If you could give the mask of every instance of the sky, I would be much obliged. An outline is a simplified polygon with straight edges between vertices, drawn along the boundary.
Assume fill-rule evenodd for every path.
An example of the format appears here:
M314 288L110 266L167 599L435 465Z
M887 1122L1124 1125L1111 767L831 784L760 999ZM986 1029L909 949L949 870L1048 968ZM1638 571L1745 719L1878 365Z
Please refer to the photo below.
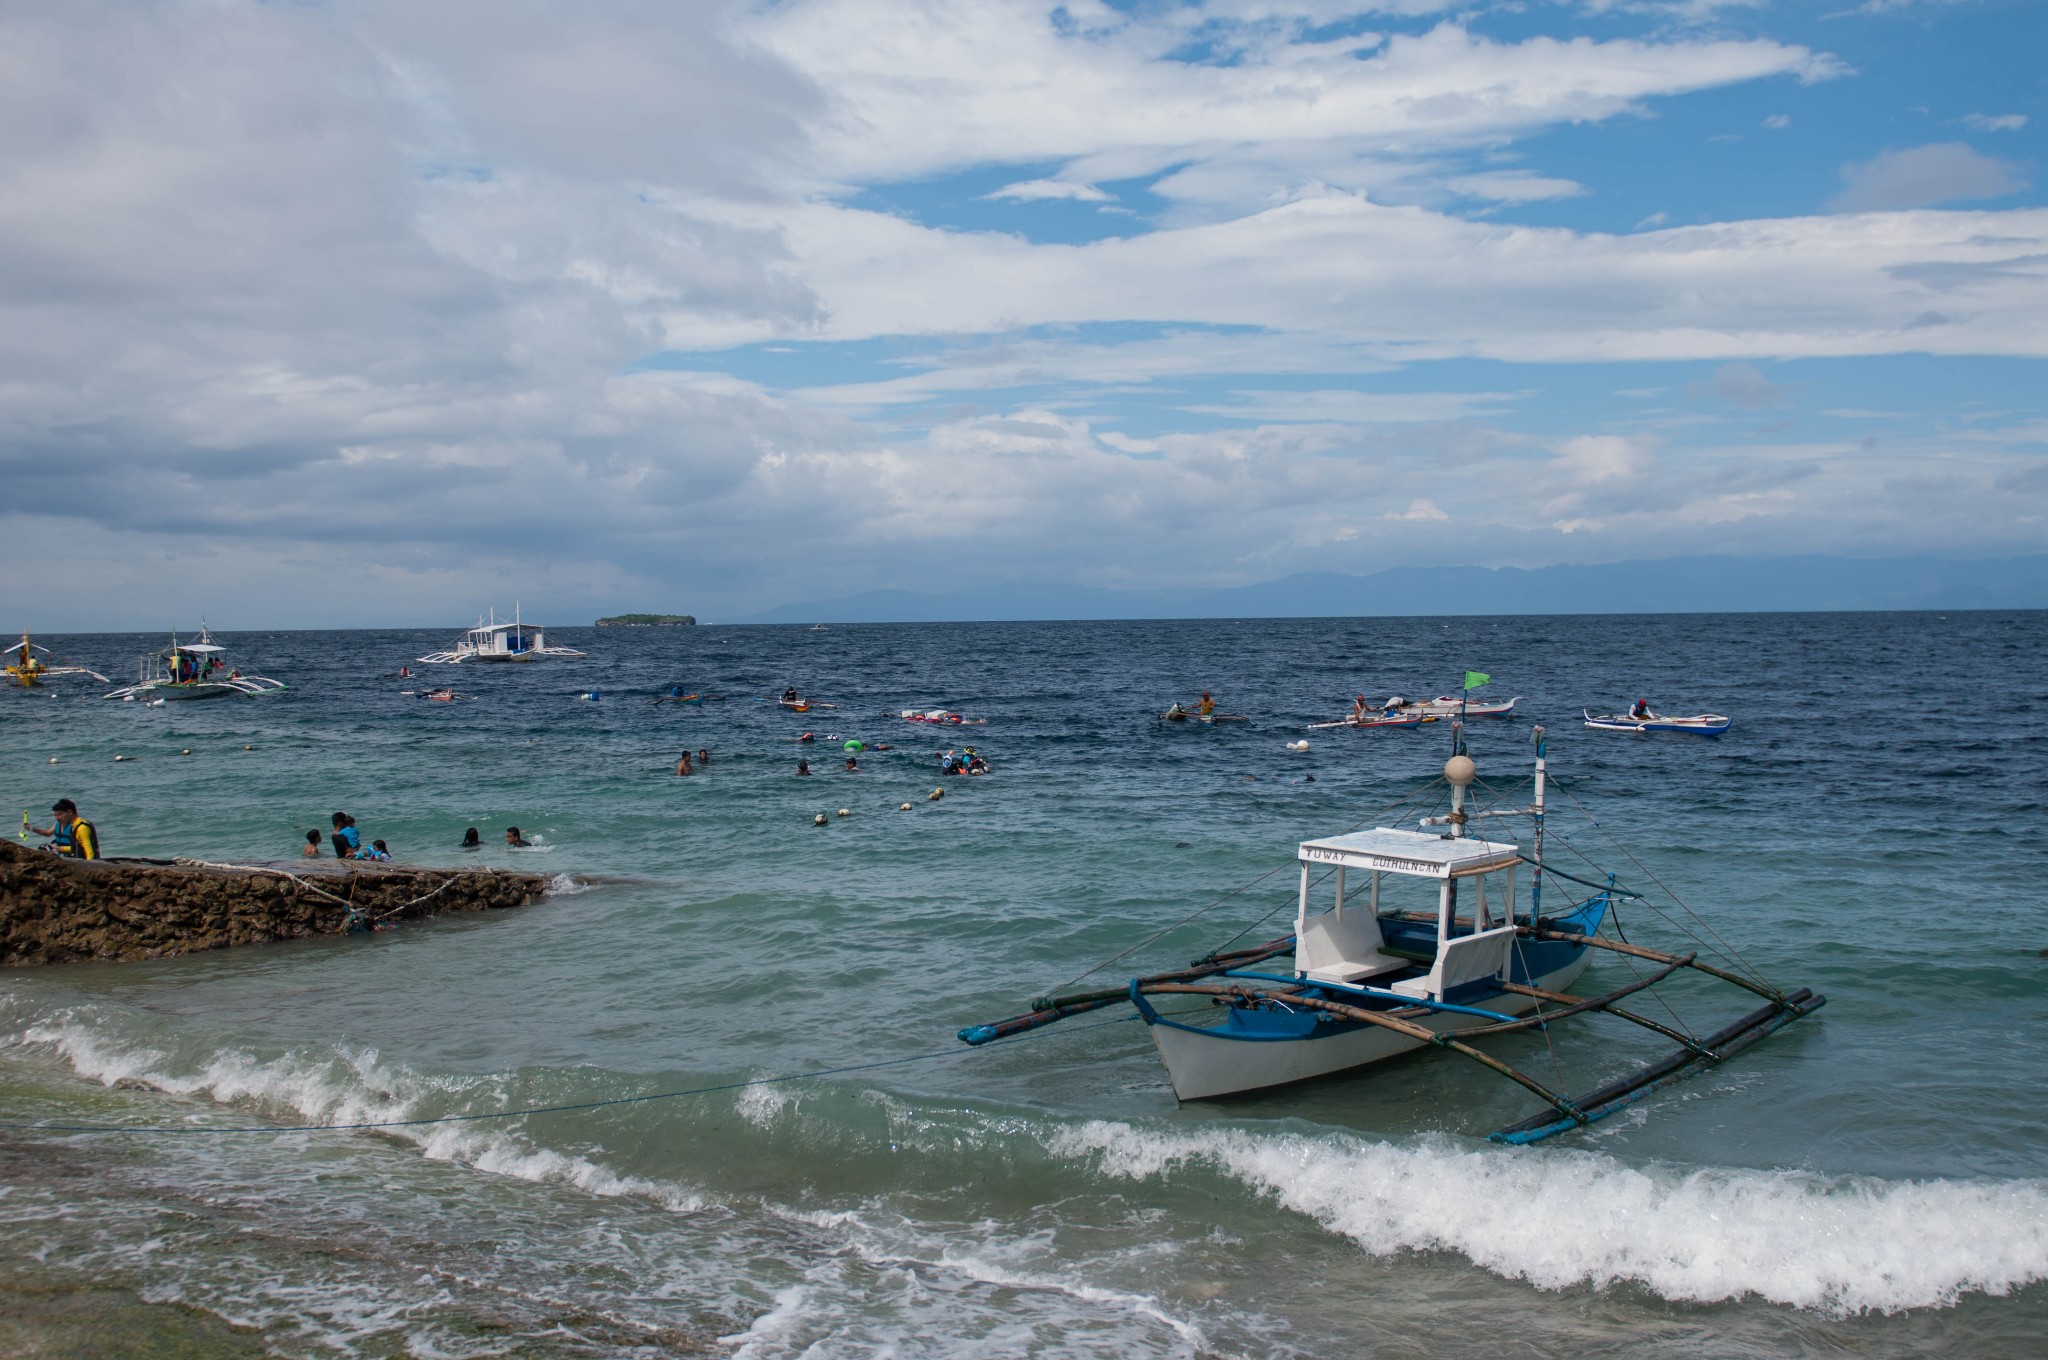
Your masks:
M1547 566L1706 554L2000 557L2048 545L2048 7L2035 0L1231 0L1158 2L517 0L71 0L0 6L0 561L19 624L43 630L461 625L487 607L569 624L623 609L725 616L877 588L951 591L1015 581L1194 589L1407 564Z

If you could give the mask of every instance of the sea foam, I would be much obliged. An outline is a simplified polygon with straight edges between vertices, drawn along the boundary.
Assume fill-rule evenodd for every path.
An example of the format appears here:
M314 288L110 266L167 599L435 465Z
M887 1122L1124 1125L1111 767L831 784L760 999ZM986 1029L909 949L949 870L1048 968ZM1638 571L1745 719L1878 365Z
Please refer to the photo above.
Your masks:
M80 1076L109 1086L136 1085L220 1104L252 1104L281 1122L333 1125L370 1124L429 1117L429 1112L485 1112L499 1105L494 1079L487 1077L432 1077L384 1059L375 1049L338 1047L329 1051L295 1051L266 1059L230 1046L181 1064L166 1051L110 1034L90 1016L72 1010L35 1023L20 1031L22 1041L49 1046ZM428 1123L379 1131L413 1144L425 1156L523 1180L567 1184L597 1196L634 1196L680 1212L702 1208L702 1198L677 1186L619 1174L585 1158L532 1146L506 1128L504 1124Z
M1222 1174L1382 1256L1408 1250L1451 1250L1496 1273L1547 1289L1634 1283L1672 1301L1711 1302L1751 1297L1837 1315L1951 1305L1967 1291L2001 1295L2048 1276L2048 1183L2037 1181L1888 1180L1783 1171L1633 1167L1595 1151L1464 1148L1439 1139L1399 1146L1346 1134L1272 1134L1233 1130L1163 1134L1112 1121L1093 1121L1052 1134L1048 1145L1055 1154L1089 1161L1109 1176L1141 1180L1206 1169Z

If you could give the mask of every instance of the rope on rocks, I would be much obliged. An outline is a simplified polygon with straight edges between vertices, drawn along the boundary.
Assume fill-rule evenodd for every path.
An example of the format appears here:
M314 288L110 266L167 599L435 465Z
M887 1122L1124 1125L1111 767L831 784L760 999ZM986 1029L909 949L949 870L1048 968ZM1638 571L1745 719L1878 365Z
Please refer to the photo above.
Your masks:
M342 906L354 916L361 914L350 899L346 899L314 884L293 872L272 866L226 863L188 857L174 857L173 863L180 866L269 874L288 879L303 890ZM464 877L480 873L487 876L495 876L496 870L488 867L446 871L448 876L435 888L368 919L381 920L431 899Z

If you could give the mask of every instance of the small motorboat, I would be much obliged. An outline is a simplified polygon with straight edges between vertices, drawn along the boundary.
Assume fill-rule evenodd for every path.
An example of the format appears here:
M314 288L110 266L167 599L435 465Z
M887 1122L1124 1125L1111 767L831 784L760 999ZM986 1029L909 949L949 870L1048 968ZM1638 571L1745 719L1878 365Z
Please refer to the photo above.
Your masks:
M1584 725L1589 729L1640 733L1647 732L1677 732L1712 737L1725 733L1732 725L1732 720L1725 715L1706 713L1680 717L1657 714L1649 709L1646 703L1640 703L1626 713L1595 715L1588 710L1584 711Z

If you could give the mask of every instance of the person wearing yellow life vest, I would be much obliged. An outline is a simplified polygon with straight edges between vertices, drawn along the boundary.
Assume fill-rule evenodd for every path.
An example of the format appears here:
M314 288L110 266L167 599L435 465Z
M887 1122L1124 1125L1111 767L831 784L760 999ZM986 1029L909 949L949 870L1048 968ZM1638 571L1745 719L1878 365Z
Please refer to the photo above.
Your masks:
M63 856L90 860L100 858L96 829L91 823L78 817L75 803L67 797L59 799L53 806L54 824L47 828L29 828L31 834L54 838L45 848Z

